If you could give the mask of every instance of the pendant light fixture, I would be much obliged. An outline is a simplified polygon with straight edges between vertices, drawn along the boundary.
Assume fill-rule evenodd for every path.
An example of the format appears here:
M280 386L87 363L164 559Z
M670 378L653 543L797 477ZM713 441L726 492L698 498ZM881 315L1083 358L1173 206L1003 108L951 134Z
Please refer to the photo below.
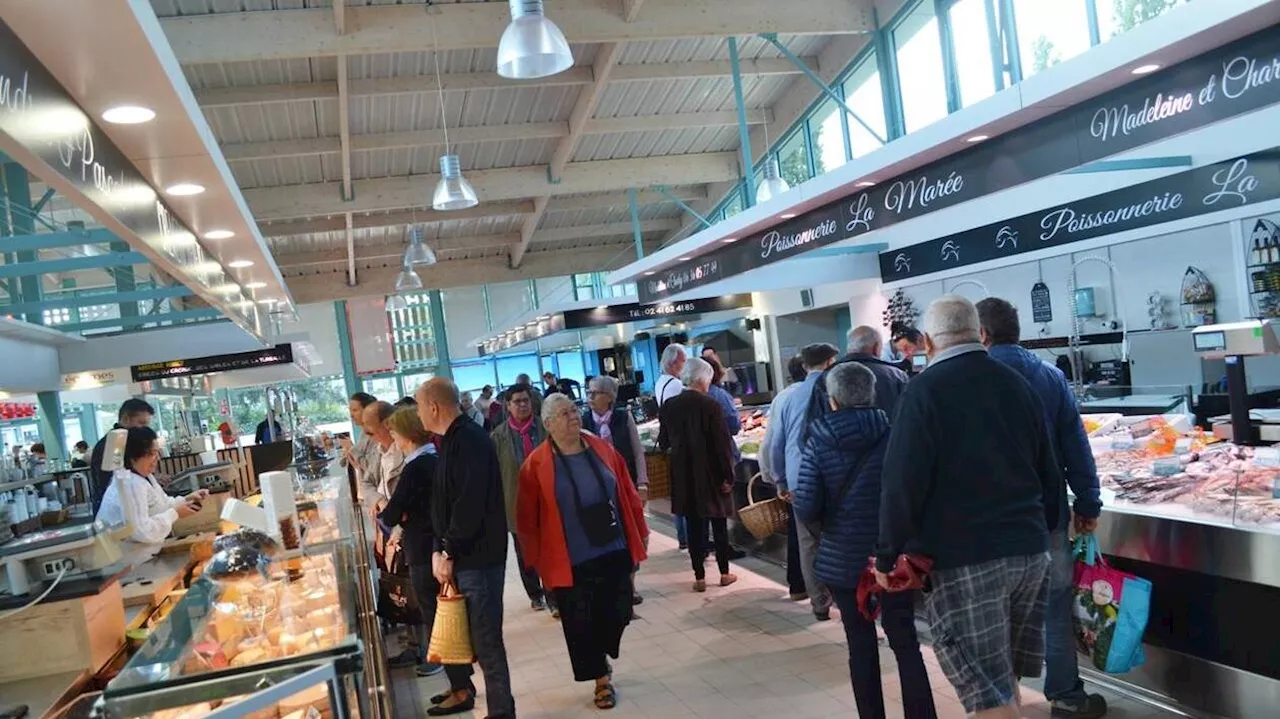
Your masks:
M763 124L767 156L763 171L763 179L757 190L756 199L757 204L763 203L790 190L790 186L780 175L780 171L776 153L770 152L767 117Z
M441 176L433 195L432 208L438 211L447 211L464 209L476 206L479 202L475 190L467 180L462 176L460 158L455 154L450 154L447 122L439 59L439 50L434 19L431 24L433 43L433 55L440 109L440 119L444 137L445 152L440 158L439 163Z
M395 283L395 291L399 293L407 291L412 291L421 290L424 285L419 275L406 263L397 275Z
M524 80L542 78L557 74L570 68L574 62L571 50L565 36L557 26L545 16L543 0L509 0L512 19L502 35L497 51L497 71L500 76L511 79Z
M410 267L417 265L432 265L436 263L437 259L433 250L426 244L422 229L415 225L411 225L408 230L409 245L404 256L404 265Z
M408 309L408 304L405 298L397 294L386 296L385 308L387 312L402 311Z

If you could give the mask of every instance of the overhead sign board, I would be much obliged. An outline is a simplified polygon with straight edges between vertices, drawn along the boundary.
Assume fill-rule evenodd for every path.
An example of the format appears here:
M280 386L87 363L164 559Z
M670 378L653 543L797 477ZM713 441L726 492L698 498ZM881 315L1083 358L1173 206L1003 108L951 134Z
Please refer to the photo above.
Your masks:
M712 312L752 307L751 294L738 294L675 302L635 303L566 311L563 316L565 329L575 329L621 323L703 314Z
M63 178L89 201L125 227L156 253L170 260L175 270L191 288L201 288L220 301L219 307L246 330L259 335L261 326L256 303L238 286L211 254L205 251L194 233L189 230L124 154L93 121L7 25L0 21L0 134L39 160L49 171ZM36 167L27 167L37 174L42 174Z
M275 365L292 364L294 360L291 344L280 344L271 348L247 352L135 365L130 368L131 379L135 382L139 382L184 376L249 369Z
M637 284L641 301L652 302L822 247L1063 171L1280 102L1280 26L1275 26L1128 84L1120 88L961 152L845 197L642 280Z
M881 279L887 282L916 278L943 271L1163 223L1280 198L1280 148L1221 162L1015 217L952 235L882 253L879 257Z

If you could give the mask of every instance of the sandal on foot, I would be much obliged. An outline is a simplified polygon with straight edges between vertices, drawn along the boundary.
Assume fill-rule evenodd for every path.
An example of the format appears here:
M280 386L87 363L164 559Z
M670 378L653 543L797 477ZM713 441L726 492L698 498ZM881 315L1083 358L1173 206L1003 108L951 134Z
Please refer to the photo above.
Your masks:
M597 709L606 710L615 708L617 704L617 692L611 682L604 685L599 685L595 687L594 703Z
M696 579L693 585L693 591L701 593L707 591L707 585L705 579Z
M720 587L726 587L731 585L738 581L738 577L734 574L730 573L721 575L720 582Z

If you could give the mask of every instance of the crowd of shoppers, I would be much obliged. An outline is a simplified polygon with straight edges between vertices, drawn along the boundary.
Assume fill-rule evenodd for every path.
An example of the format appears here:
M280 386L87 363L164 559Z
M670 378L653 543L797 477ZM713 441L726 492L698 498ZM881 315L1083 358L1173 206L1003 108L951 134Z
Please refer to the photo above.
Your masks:
M888 358L881 332L865 325L849 330L845 357L829 343L804 346L790 369L793 383L775 397L760 454L761 471L793 507L795 551L787 556L791 599L808 601L817 620L838 609L847 641L849 672L859 716L886 717L876 626L859 605L868 580L881 587L874 606L895 659L906 718L933 719L937 714L916 631L916 604L922 604L940 665L966 712L978 717L1018 717L1019 681L1047 669L1045 691L1056 717L1097 718L1107 711L1102 696L1086 692L1077 668L1071 625L1070 530L1092 532L1101 507L1097 476L1073 397L1062 373L1019 346L1018 311L1003 299L978 303L947 295L930 304L920 328L895 327L891 339L899 357L927 356L927 367L912 374ZM473 647L484 678L488 717L515 716L502 624L502 601L509 534L532 607L558 612L575 680L593 684L592 701L601 710L618 706L613 667L636 602L635 573L647 554L647 472L635 419L617 401L618 382L603 375L589 380L585 408L558 391L542 395L530 384L519 384L470 404L447 379L434 379L417 390L417 407L387 414L385 406L367 395L353 395L351 412L362 419L366 435L344 448L344 461L359 474L363 497L375 505L395 547L403 547L424 614L418 644L426 645L440 588L452 585L466 597ZM698 357L676 343L665 348L655 389L660 422L658 443L670 458L671 505L693 571L695 592L707 592L706 561L714 553L721 587L734 584L727 521L733 514L738 415L715 352ZM444 666L451 688L432 700L432 717L471 711L477 701L471 666ZM901 566L917 556L929 559L928 592L900 587Z

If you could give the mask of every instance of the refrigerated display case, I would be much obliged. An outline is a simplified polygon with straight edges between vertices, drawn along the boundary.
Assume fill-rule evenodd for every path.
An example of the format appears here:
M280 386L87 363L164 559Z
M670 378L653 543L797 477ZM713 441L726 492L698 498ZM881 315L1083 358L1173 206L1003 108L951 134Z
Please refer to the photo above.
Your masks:
M277 554L262 564L223 577L208 568L160 623L153 627L144 644L106 688L97 704L103 716L123 719L137 717L320 717L327 719L391 716L382 636L375 617L365 519L348 494L345 474L335 472L318 481L296 481L304 535L301 549Z

